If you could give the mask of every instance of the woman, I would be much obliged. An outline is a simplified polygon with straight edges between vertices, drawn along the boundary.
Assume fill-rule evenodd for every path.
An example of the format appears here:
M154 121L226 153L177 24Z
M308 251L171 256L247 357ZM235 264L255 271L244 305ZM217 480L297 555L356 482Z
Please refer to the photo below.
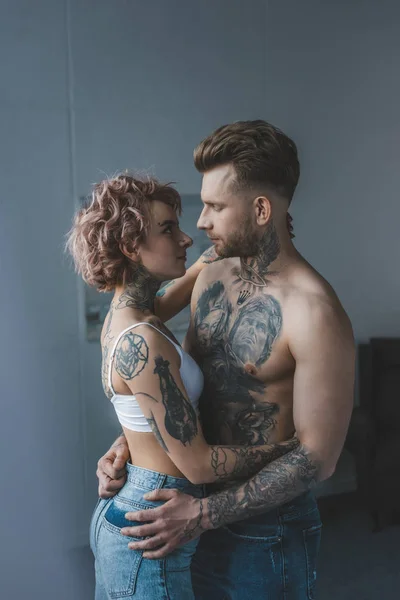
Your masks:
M248 447L209 446L204 439L197 413L198 402L203 386L203 376L195 361L182 348L154 312L156 294L162 282L183 276L185 272L186 250L193 241L179 229L178 219L181 209L180 197L173 187L161 184L153 178L139 179L123 174L95 185L90 204L78 212L67 242L78 270L86 282L101 291L115 291L101 337L103 356L102 371L104 391L113 404L118 418L123 428L134 464L129 464L127 482L113 499L98 501L91 523L91 546L95 556L96 574L96 599L125 598L163 600L169 598L194 599L189 571L197 540L188 543L160 561L144 560L141 553L130 549L119 529L133 524L123 517L127 511L152 507L154 503L143 500L144 493L158 487L176 488L198 498L204 495L203 483L219 482L231 477L249 476L267 463L269 446ZM201 257L185 280L186 288L176 303L179 309L186 304L196 277L207 260ZM165 316L171 317L174 311L160 296L158 310ZM290 449L290 442L282 444L282 454Z

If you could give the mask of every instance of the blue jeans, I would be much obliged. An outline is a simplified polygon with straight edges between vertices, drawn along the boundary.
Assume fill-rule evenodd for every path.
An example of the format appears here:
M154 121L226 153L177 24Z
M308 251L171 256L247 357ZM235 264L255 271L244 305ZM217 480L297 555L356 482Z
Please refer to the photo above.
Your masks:
M321 523L316 501L311 493L306 493L289 503L267 513L203 533L200 539L192 565L192 579L196 600L306 600L315 599L316 563L321 533Z
M122 535L120 529L126 526L134 526L135 522L127 521L124 516L126 512L146 509L158 506L160 502L151 502L143 500L143 494L157 488L175 488L195 497L204 497L204 486L194 485L184 478L177 478L127 464L127 482L114 498L106 500L99 500L93 514L90 529L90 545L95 558L96 584L95 600L110 600L134 598L134 600L194 600L190 567L198 542L198 538L179 548L163 559L157 560L143 559L142 552L129 549L127 544L133 539Z

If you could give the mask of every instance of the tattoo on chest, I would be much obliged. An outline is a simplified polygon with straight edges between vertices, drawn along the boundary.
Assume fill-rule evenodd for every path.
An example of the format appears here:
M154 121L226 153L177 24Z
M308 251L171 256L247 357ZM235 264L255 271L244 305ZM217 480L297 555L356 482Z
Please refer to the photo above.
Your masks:
M239 294L237 302L238 305L242 305L251 295L251 292L247 290L243 290L239 292Z
M204 422L204 429L208 439L215 443L260 444L267 443L276 424L279 411L279 405L265 400L267 386L256 378L251 371L262 367L269 359L273 345L280 335L282 327L282 315L279 302L272 296L266 294L254 296L250 293L242 296L240 308L235 312L226 295L224 285L220 280L209 286L200 296L194 317L194 321L200 361L205 377L205 386L200 402L201 415Z

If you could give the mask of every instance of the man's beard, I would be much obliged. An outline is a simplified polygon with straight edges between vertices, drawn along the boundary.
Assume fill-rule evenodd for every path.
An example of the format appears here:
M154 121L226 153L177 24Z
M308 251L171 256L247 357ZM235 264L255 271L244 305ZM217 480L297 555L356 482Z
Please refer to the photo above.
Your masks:
M257 255L259 248L259 241L251 217L248 215L242 226L240 231L236 231L230 234L227 239L222 248L218 248L215 246L216 253L222 258L239 257L243 257L243 258Z

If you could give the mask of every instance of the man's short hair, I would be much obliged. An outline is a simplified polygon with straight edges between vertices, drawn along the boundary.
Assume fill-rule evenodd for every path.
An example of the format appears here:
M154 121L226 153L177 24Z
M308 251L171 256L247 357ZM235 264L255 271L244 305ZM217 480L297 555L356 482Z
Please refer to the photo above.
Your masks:
M240 121L220 127L201 142L194 150L194 164L199 172L204 173L218 166L226 164L232 164L236 173L236 189L240 191L250 188L265 189L285 198L290 202L292 198L299 179L300 169L296 144L278 128L263 120L254 120L250 121Z

